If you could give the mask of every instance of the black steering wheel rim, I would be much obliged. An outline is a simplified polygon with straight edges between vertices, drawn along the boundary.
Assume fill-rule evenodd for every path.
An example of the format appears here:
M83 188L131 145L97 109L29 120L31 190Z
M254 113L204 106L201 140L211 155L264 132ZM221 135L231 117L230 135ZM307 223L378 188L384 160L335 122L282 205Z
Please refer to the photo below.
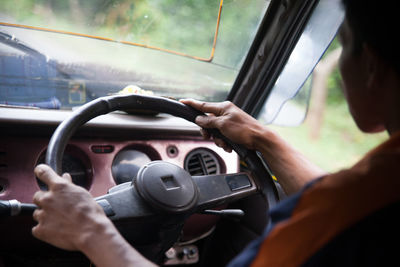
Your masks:
M56 129L51 138L46 152L45 163L53 169L60 175L62 174L62 158L66 147L70 139L79 127L95 117L119 110L128 110L137 109L165 113L185 119L193 123L197 116L205 114L189 106L177 101L162 97L131 94L129 95L117 95L98 98L84 105L72 112L71 116L62 122ZM279 194L273 179L265 164L255 151L249 150L243 146L232 142L224 136L216 129L208 129L213 136L223 139L240 157L245 163L255 178L258 190L263 196L270 207L276 204L279 199Z

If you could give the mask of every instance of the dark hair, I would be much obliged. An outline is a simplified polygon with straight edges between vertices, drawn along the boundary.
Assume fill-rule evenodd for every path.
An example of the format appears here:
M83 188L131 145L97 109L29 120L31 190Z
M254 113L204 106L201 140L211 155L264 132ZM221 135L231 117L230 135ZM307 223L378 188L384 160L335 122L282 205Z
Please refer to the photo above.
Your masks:
M342 0L346 13L346 17L352 30L354 38L356 51L361 48L364 43L369 45L389 64L400 74L400 48L397 41L398 38L400 13L398 7L399 2L395 0Z

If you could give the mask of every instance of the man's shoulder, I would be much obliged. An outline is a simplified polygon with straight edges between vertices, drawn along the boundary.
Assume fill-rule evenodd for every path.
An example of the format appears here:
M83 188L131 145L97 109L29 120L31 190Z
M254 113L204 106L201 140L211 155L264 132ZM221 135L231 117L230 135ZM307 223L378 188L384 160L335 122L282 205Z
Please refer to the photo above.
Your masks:
M400 202L396 202L387 206L364 218L335 237L308 259L302 266L306 267L317 266L366 266L391 266L398 261L398 250L396 245L400 237L400 219L397 215L400 211Z

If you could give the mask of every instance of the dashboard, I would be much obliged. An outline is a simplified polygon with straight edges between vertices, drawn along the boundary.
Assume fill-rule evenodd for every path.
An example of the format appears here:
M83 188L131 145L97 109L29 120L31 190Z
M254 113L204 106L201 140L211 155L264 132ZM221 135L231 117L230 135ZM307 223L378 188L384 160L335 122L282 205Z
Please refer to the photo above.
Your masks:
M64 153L62 168L64 172L69 172L74 183L85 188L95 197L106 194L110 188L126 182L131 182L140 168L151 161L162 160L175 164L185 169L193 176L210 174L235 173L239 171L239 160L236 153L228 153L218 147L210 140L205 140L200 136L198 126L179 118L164 114L150 115L133 115L119 112L109 114L97 117L81 127L71 139ZM45 185L38 181L33 172L34 167L44 161L47 146L53 132L59 123L69 116L71 111L56 111L2 107L0 113L0 200L16 199L22 202L31 203L34 193L40 189L45 190ZM200 237L210 232L218 220L218 216L195 214L186 221L183 232L182 241L189 241ZM0 247L16 245L21 248L21 242L28 237L23 235L19 238L14 234L3 229L22 229L29 234L33 221L26 224L26 220L14 219L3 220L0 224L3 230Z

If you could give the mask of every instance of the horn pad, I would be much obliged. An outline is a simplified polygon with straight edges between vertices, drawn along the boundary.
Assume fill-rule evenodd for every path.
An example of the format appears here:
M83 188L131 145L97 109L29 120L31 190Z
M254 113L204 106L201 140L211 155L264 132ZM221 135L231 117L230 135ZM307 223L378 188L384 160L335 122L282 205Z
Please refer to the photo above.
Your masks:
M160 161L153 161L141 168L137 174L137 178L133 181L137 190L142 198L143 198L152 206L157 209L170 213L178 213L185 212L193 208L197 202L198 196L198 192L197 187L189 173L180 167L168 162Z

